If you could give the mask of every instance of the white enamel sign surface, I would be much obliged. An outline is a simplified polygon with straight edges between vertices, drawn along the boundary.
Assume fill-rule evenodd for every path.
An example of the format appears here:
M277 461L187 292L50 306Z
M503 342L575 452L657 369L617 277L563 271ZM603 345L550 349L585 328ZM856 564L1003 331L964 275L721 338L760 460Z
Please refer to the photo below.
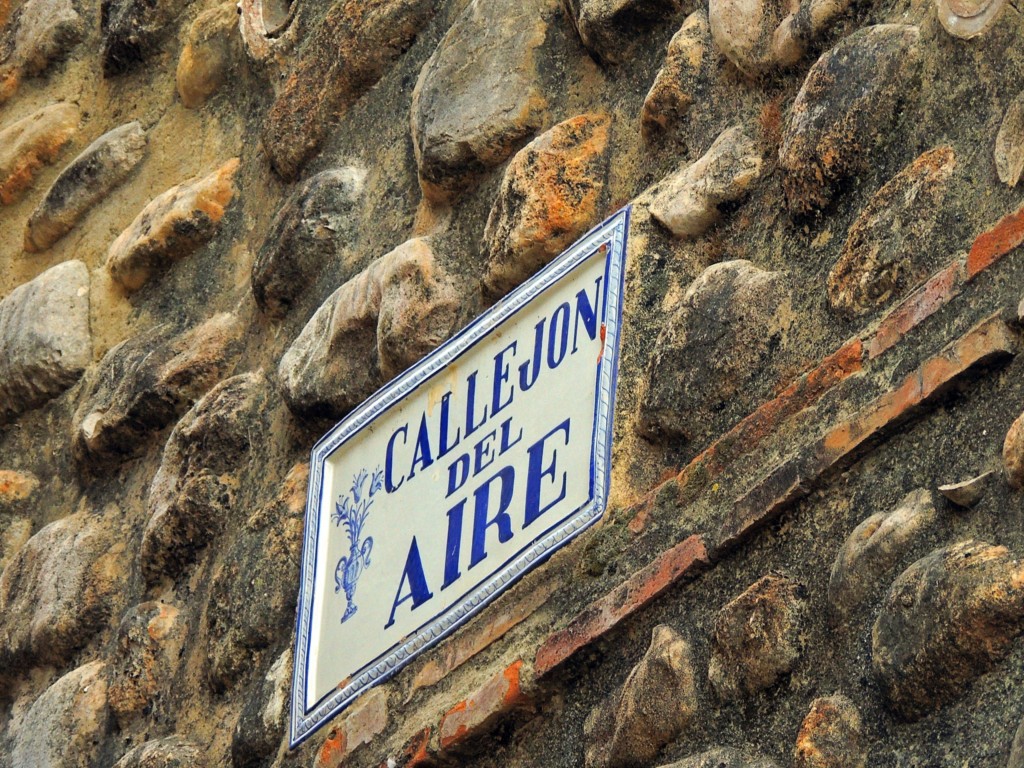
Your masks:
M290 739L293 747L371 686L393 675L420 652L438 642L544 558L600 517L607 497L628 209L624 209L579 241L554 262L417 365L387 385L326 435L312 450L298 614Z

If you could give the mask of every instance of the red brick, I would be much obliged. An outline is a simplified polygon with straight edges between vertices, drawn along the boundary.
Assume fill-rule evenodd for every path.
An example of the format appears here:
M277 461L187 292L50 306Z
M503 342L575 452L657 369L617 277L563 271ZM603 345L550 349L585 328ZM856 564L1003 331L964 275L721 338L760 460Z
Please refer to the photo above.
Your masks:
M473 694L450 709L443 717L439 726L440 747L445 750L468 739L486 732L500 719L514 710L528 704L531 699L523 692L523 661L519 660L491 678Z
M395 758L395 762L399 768L420 768L434 765L436 755L430 744L436 730L431 726L427 726L417 732L405 742L400 752ZM379 768L388 768L390 762L386 759L380 763Z
M556 581L550 580L518 593L514 593L493 606L479 619L442 646L439 652L418 671L413 680L412 691L435 684L531 615L552 595L558 585Z
M1016 354L1018 349L1017 337L997 314L982 322L934 357L926 361L896 388L878 397L848 420L833 427L822 437L798 450L794 456L780 464L735 503L722 525L717 543L717 553L730 549L758 528L768 523L830 473L856 459L864 447L913 414L917 408L940 394L973 368Z
M967 275L970 280L1024 242L1024 206L1016 211L1004 217L993 227L976 238L969 253L967 261Z
M883 318L872 337L867 341L867 351L870 359L874 359L898 343L903 336L954 298L960 293L963 265L959 258L943 270L934 275Z
M385 729L388 722L387 689L377 687L363 695L348 709L339 716L340 722L332 728L318 753L314 768L336 768L344 763L347 757L360 747L368 743Z
M572 619L567 627L553 633L543 642L536 655L534 668L538 677L543 676L648 604L685 576L697 575L709 563L703 539L700 535L693 535L661 555L651 564L634 574L624 583L593 603Z

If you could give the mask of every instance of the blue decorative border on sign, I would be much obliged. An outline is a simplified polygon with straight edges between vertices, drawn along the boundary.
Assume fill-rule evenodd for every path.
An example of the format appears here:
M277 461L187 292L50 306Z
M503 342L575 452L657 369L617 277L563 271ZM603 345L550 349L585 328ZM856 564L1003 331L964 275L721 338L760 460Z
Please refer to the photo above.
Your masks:
M600 518L606 506L611 465L611 447L620 336L626 245L630 214L628 205L589 232L531 279L527 281L406 372L383 387L326 434L312 449L297 613L289 740L293 749L365 691L391 677L419 654L447 637L522 576ZM591 501L537 538L486 581L464 596L460 602L428 620L420 629L363 668L307 712L305 706L308 679L313 601L324 464L333 452L391 406L452 363L485 336L589 258L604 245L609 249L606 257L605 354L598 366L596 413L591 462Z

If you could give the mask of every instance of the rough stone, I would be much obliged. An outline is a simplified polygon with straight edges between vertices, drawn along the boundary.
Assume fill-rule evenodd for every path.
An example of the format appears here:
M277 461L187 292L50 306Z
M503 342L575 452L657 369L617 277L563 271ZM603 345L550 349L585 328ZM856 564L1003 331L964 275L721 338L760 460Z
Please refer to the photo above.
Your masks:
M362 168L348 166L319 172L299 186L278 212L260 249L252 269L252 290L257 303L264 312L273 317L283 317L324 266L340 256L341 250L356 237L356 207L362 195L366 174Z
M199 14L190 27L176 69L176 84L178 93L184 106L191 109L200 107L222 86L231 70L237 38L238 19L236 3L228 2Z
M151 436L171 423L230 370L245 326L233 315L222 313L179 335L171 325L156 326L130 338L108 351L98 366L87 378L82 399L74 419L73 453L80 463L95 465L123 460L137 454Z
M318 148L336 118L377 82L387 69L412 43L420 30L433 14L435 4L428 0L337 0L328 11L321 24L309 34L308 41L298 50L292 70L269 112L264 127L264 144L274 170L285 179L293 179L304 163ZM481 57L478 61L490 61L490 57ZM472 71L485 71L484 67Z
M215 236L226 209L235 194L233 179L239 164L238 158L234 158L206 177L195 177L171 188L147 204L129 227L122 232L110 247L106 263L112 277L128 292L135 292L157 271L174 261L190 255Z
M256 768L264 763L264 759L275 752L285 736L292 671L292 652L289 647L281 654L262 678L257 679L246 696L246 703L233 734L231 750L232 763L235 768Z
M760 176L762 168L762 151L741 126L734 126L718 136L704 155L695 162L678 170L662 181L650 205L651 216L678 237L695 237L704 233L720 216L720 206L742 199Z
M828 586L828 601L834 617L844 620L881 586L883 579L892 578L893 572L910 553L921 538L938 520L931 492L923 488L909 493L894 510L873 514L858 525L843 544L833 564Z
M313 316L280 360L278 372L286 402L293 411L304 415L340 417L367 398L383 382L413 364L447 338L455 328L460 312L460 299L451 282L437 261L426 239L412 239L377 260L334 292Z
M996 137L994 151L994 159L998 177L1001 181L1011 187L1015 187L1024 172L1024 92L1022 92L1008 106Z
M936 14L941 25L952 36L963 39L974 38L988 31L997 21L1003 8L1007 5L1006 0L973 0L969 2L959 2L955 0L936 0Z
M37 173L42 166L53 162L77 131L79 122L79 111L77 107L64 101L43 108L0 131L0 204L9 205L19 201L33 182Z
M991 470L980 475L961 482L939 486L937 490L944 496L959 507L968 508L975 506L983 497L988 489L989 482L996 471Z
M425 196L432 201L449 201L478 175L504 161L520 142L539 128L546 103L541 90L536 55L545 38L547 26L543 16L550 11L552 0L473 0L457 19L421 71L413 95L411 124L421 187ZM466 67L468 61L488 62L488 67Z
M749 755L736 749L717 747L706 752L691 756L670 765L663 766L663 768L778 768L775 763L765 758Z
M659 625L653 630L651 643L645 655L633 669L622 686L592 712L585 725L585 759L587 768L611 768L649 763L665 745L676 738L693 718L698 707L695 677L689 645L680 634L667 625Z
M706 11L698 10L687 17L668 45L666 57L645 99L641 113L641 129L644 140L650 142L669 134L682 124L697 94L713 56L708 18Z
M597 222L597 209L607 170L607 155L610 121L606 115L582 115L558 124L532 141L515 155L507 167L498 194L487 221L482 244L487 260L484 282L485 291L495 298L504 295L548 263Z
M93 661L66 674L49 687L32 705L24 719L14 733L13 748L10 757L12 768L91 768L96 762L107 725L106 686L103 675L104 665L101 661Z
M187 4L187 0L102 0L100 19L102 42L101 56L104 76L109 77L124 73L137 67L159 51L164 42L175 27L172 23Z
M139 554L139 566L147 584L153 584L162 577L174 579L195 560L198 554L221 530L231 515L238 486L238 467L250 460L250 453L265 436L268 385L262 373L258 371L239 375L223 381L199 400L175 427L167 443L162 460L149 490L150 515L144 531Z
M1009 652L1014 638L1024 629L1024 569L1005 548L975 541L967 541L935 551L910 566L892 585L872 630L872 669L892 710L906 720L915 720L960 697L971 680L995 667Z
M232 542L220 571L214 577L211 598L207 612L209 644L209 678L215 690L223 690L231 686L240 676L254 667L254 656L283 636L294 623L308 473L308 464L301 464L291 469L276 499L250 517Z
M711 643L711 656L708 673L709 679L720 698L728 700L754 695L770 687L794 669L803 651L803 634L806 606L805 587L783 576L769 573L724 607L716 617Z
M920 68L919 29L913 26L885 24L861 29L841 40L837 46L821 56L811 68L793 104L785 130L779 157L787 203L791 213L800 214L823 208L831 201L837 184L860 171L869 160L870 152L877 144L894 136L893 126L903 94L912 91Z
M146 742L131 750L116 763L113 768L204 768L208 765L207 752L197 745L179 736L170 736Z
M867 764L867 752L860 713L852 701L840 694L814 699L798 733L794 755L793 768L864 768Z
M788 300L788 290L780 274L762 270L747 261L739 260L712 265L690 285L680 303L669 313L658 337L646 377L646 389L641 399L637 431L651 440L682 439L693 441L705 437L715 414L740 393L763 365L772 348L778 341L785 326L784 307Z
M679 0L562 0L584 45L603 62L616 63L622 61L637 36L638 27L647 26L669 17L678 12L682 4Z
M948 181L955 167L955 156L951 147L943 146L926 152L892 178L873 196L852 226L839 258L828 276L828 294L831 308L848 317L862 315L901 298L929 275L934 268L930 251L926 244L944 200Z
M112 601L121 586L124 574L119 570L125 545L118 541L118 532L110 520L103 520L83 511L51 523L33 535L11 560L0 577L0 661L16 662L27 660L57 665L64 662L103 626L112 608Z
M1016 732L1011 746L1010 755L1005 768L1024 768L1024 721L1022 721Z
M16 288L0 302L0 424L57 396L79 379L84 369L92 361L92 339L89 314L90 309L89 274L87 267L81 261L67 261L49 269L31 281Z
M73 0L26 0L15 13L13 20L0 45L5 52L4 59L0 67L0 103L7 101L16 91L24 79L41 74L53 63L63 58L83 38L85 26Z
M187 626L178 608L171 604L157 601L150 601L135 606L124 615L117 632L107 672L108 704L122 729L126 729L137 719L150 712L156 698L174 676L182 649Z
M109 195L112 190L124 181L144 156L147 141L145 131L138 122L132 122L109 131L92 143L63 170L29 218L24 239L24 250L33 253L46 250L72 229L92 207Z
M1004 440L1002 455L1008 482L1014 489L1024 489L1024 412L1012 424Z
M17 502L25 500L31 497L39 487L40 481L36 476L29 472L21 472L13 470L0 470L0 510L6 511L6 508Z

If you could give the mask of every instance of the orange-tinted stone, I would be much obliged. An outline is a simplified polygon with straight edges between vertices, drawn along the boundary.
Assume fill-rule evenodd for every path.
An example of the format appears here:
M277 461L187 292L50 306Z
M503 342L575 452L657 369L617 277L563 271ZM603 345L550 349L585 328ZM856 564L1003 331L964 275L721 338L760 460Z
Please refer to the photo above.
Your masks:
M439 726L439 738L442 749L447 749L471 737L487 731L495 721L516 708L526 705L531 698L523 692L523 660L518 660L492 677L471 695L451 708L443 717Z

